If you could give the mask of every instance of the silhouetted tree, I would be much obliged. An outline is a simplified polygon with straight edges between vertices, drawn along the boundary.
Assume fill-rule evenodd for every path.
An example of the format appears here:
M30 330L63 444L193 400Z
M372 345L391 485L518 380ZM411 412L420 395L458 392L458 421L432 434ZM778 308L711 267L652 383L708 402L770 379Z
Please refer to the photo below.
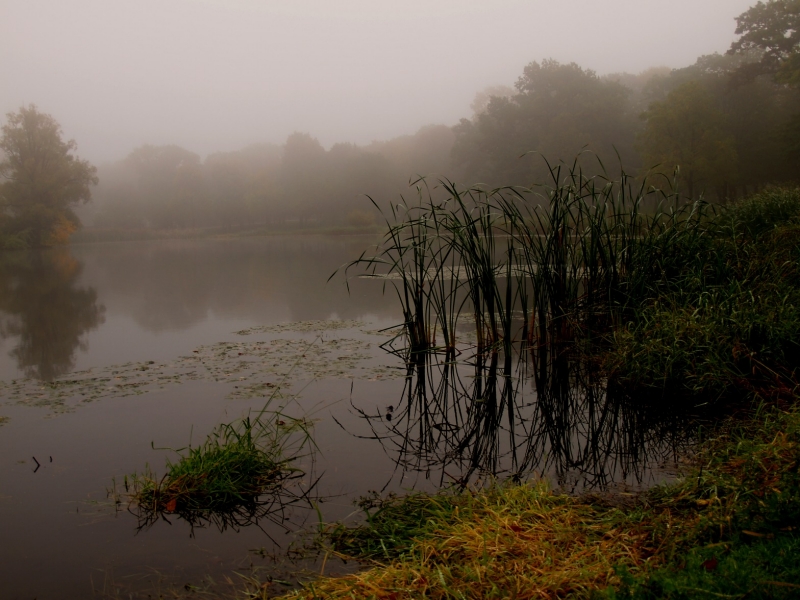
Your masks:
M737 86L744 85L763 75L771 76L777 83L787 85L795 89L800 89L800 0L771 0L765 3L761 1L737 17L736 34L742 36L732 44L727 54L736 55L757 53L761 59L757 61L751 61L737 69L732 78L732 85ZM795 172L800 165L800 110L785 122L778 140L791 163Z
M770 0L766 2L759 2L736 18L737 26L735 33L741 37L732 44L728 54L749 53L755 51L760 53L760 60L751 62L741 66L735 73L735 82L740 83L749 81L760 75L767 74L774 75L779 82L800 85L800 9L800 0Z

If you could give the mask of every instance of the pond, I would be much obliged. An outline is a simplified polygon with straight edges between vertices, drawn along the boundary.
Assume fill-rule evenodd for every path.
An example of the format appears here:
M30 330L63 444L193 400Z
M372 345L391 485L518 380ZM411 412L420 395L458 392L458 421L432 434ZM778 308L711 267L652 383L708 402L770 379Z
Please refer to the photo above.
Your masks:
M290 236L252 239L140 242L82 245L40 253L10 252L0 257L0 522L3 533L0 566L0 595L4 598L148 597L155 590L221 584L238 573L291 582L304 570L339 572L353 567L302 553L303 531L313 531L319 523L358 518L353 501L367 494L436 489L447 484L482 485L494 476L545 477L566 492L600 489L637 489L661 481L684 441L674 423L608 400L600 387L553 381L552 392L537 394L525 361L475 357L465 330L457 359L430 356L407 362L394 328L402 319L390 281L328 277L376 241L368 237ZM150 519L128 508L124 477L147 468L162 474L173 450L201 443L214 428L258 411L267 403L313 423L314 448L296 459L301 475L261 516L242 519L212 518L191 523L173 514Z

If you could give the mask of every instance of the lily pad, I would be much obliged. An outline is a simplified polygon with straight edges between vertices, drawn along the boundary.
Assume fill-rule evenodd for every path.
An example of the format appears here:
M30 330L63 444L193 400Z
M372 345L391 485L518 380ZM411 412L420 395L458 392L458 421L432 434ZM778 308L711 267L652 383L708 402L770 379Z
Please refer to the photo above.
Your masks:
M362 339L332 337L325 339L318 337L313 340L298 338L281 338L254 341L228 341L197 347L191 354L168 361L133 362L75 372L49 382L26 378L0 383L0 397L10 403L30 406L47 407L54 413L70 412L82 404L102 399L144 394L189 381L209 381L234 384L227 398L234 399L268 397L292 388L293 382L320 379L346 379L381 380L405 377L405 369L389 368L385 363L394 360L377 348L377 343ZM364 324L356 321L305 322L304 328L311 327L310 323L346 323L353 328Z
M309 333L315 332L358 328L364 326L364 322L352 320L312 320L308 321L301 321L265 326L257 326L235 332L239 335L248 335L262 333L281 333L286 332Z

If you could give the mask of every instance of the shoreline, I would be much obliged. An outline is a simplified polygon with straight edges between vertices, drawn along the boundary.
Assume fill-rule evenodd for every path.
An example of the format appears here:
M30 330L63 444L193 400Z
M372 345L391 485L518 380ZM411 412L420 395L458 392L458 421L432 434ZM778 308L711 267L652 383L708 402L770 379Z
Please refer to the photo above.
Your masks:
M106 243L146 241L193 240L214 240L237 239L260 237L312 236L316 235L333 236L368 236L377 237L383 233L383 229L361 228L343 227L328 227L293 229L249 228L180 229L172 230L121 230L111 229L95 230L89 229L74 233L67 246Z
M392 497L362 506L368 516L366 524L356 527L330 526L321 539L325 553L361 563L368 568L351 575L319 578L280 598L295 600L317 598L403 598L496 597L541 598L560 597L631 598L746 597L794 597L800 589L800 540L795 520L800 512L800 480L796 467L800 460L800 410L794 406L785 409L761 405L746 416L731 416L706 433L684 475L677 480L628 497L605 494L591 494L573 497L551 491L545 483L498 484L483 490Z

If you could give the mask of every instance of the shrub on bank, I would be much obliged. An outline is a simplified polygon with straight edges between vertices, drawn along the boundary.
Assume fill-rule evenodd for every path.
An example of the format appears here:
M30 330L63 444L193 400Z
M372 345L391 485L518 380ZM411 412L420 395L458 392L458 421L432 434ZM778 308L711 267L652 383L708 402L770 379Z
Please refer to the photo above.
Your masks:
M664 397L702 402L737 399L758 390L762 395L790 394L797 384L797 369L800 365L800 190L770 190L723 209L705 225L703 251L700 255L696 244L689 246L688 252L672 257L672 264L684 266L661 281L654 281L651 291L633 311L629 321L611 333L610 351L603 359L612 384L633 395L654 390Z

